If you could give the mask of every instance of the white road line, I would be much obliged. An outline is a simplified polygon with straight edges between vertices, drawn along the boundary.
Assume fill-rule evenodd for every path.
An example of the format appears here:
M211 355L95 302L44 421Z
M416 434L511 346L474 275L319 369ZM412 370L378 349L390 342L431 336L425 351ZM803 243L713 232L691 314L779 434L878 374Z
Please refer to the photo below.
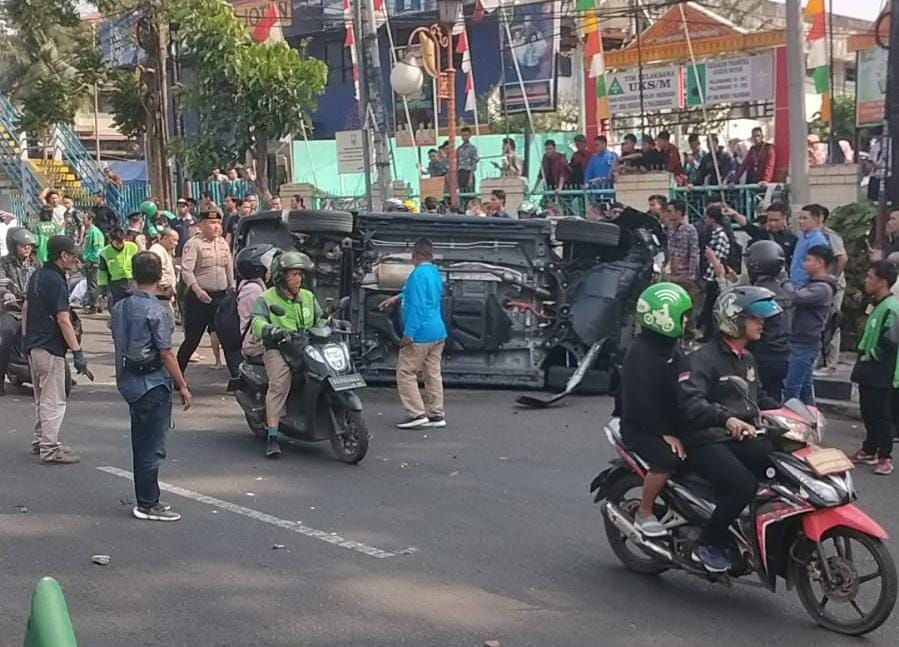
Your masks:
M340 536L312 528L296 521L286 520L249 508L184 488L159 481L159 486L161 490L240 515L344 548L375 558L383 559L397 556L396 554L359 542L346 539ZM133 481L133 473L111 466L102 466L97 468L100 471Z

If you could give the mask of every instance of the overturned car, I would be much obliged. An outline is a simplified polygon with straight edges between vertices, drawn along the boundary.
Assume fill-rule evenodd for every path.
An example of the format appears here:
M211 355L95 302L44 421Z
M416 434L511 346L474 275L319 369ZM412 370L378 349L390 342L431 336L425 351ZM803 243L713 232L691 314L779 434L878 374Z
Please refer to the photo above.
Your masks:
M610 389L616 356L631 338L635 298L652 279L660 254L658 221L648 215L629 209L615 222L596 222L577 219L547 220L515 220L457 216L353 214L344 212L299 210L287 212L266 212L241 219L237 232L237 248L262 243L302 250L316 262L310 286L324 305L340 303L355 332L350 343L358 365L369 382L392 381L402 329L399 311L382 312L377 305L400 290L412 269L411 252L414 242L423 236L433 241L436 264L444 276L443 314L448 332L443 371L445 383L462 386L543 387L562 388L591 346L601 341L603 350L584 378L581 389L599 393Z

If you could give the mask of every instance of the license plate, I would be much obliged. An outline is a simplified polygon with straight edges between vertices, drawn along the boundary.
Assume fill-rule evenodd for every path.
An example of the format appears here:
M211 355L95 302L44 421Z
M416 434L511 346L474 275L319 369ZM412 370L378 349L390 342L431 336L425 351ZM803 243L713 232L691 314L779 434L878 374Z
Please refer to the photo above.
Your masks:
M350 375L332 376L328 378L330 384L334 391L341 391L365 387L366 383L360 374L352 374Z

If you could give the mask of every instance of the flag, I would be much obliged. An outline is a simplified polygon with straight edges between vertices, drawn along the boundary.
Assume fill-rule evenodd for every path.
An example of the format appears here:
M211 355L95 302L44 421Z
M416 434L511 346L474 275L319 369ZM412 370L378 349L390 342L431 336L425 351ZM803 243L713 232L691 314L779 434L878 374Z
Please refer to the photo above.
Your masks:
M266 9L262 17L252 31L252 37L256 42L270 44L284 41L283 32L280 25L278 7L277 2L271 2Z
M477 114L476 96L474 84L470 50L466 27L463 19L461 16L451 31L458 36L458 38L455 49L455 53L461 55L461 70L465 77L465 90L466 98L464 112L473 112L476 128L476 135L479 128Z
M584 48L585 66L589 78L595 79L595 94L597 105L597 119L608 119L610 115L605 80L605 74L603 50L597 5L598 0L577 0L576 9L580 18L580 26L584 41Z
M376 31L388 21L386 4L385 0L372 0L373 13Z
M827 51L827 41L825 0L809 0L803 14L811 23L806 39L809 44L807 67L814 81L816 91L821 97L821 120L829 124L830 118L829 71Z
M356 47L353 22L353 16L349 0L343 0L343 13L345 29L345 37L344 46L349 49L354 83L354 97L357 102L360 96L359 80L359 76Z

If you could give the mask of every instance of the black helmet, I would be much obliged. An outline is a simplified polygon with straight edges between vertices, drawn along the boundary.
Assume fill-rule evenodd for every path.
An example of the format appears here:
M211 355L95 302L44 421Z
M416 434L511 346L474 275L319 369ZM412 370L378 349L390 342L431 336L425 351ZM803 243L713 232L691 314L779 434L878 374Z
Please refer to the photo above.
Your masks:
M259 244L246 247L238 253L235 260L238 273L242 279L246 279L265 278L271 266L271 264L278 250L276 247L270 244Z
M713 309L714 317L719 330L723 334L728 337L735 338L741 337L745 332L745 318L752 317L764 320L781 313L782 309L775 299L775 295L772 291L765 288L752 286L738 286L725 291L716 299Z
M760 240L751 244L748 249L746 255L747 268L751 276L777 276L784 268L786 260L785 253L782 247L774 241L768 240Z
M6 244L8 253L13 254L18 246L37 245L36 237L27 229L23 227L13 227L8 229L6 237Z

